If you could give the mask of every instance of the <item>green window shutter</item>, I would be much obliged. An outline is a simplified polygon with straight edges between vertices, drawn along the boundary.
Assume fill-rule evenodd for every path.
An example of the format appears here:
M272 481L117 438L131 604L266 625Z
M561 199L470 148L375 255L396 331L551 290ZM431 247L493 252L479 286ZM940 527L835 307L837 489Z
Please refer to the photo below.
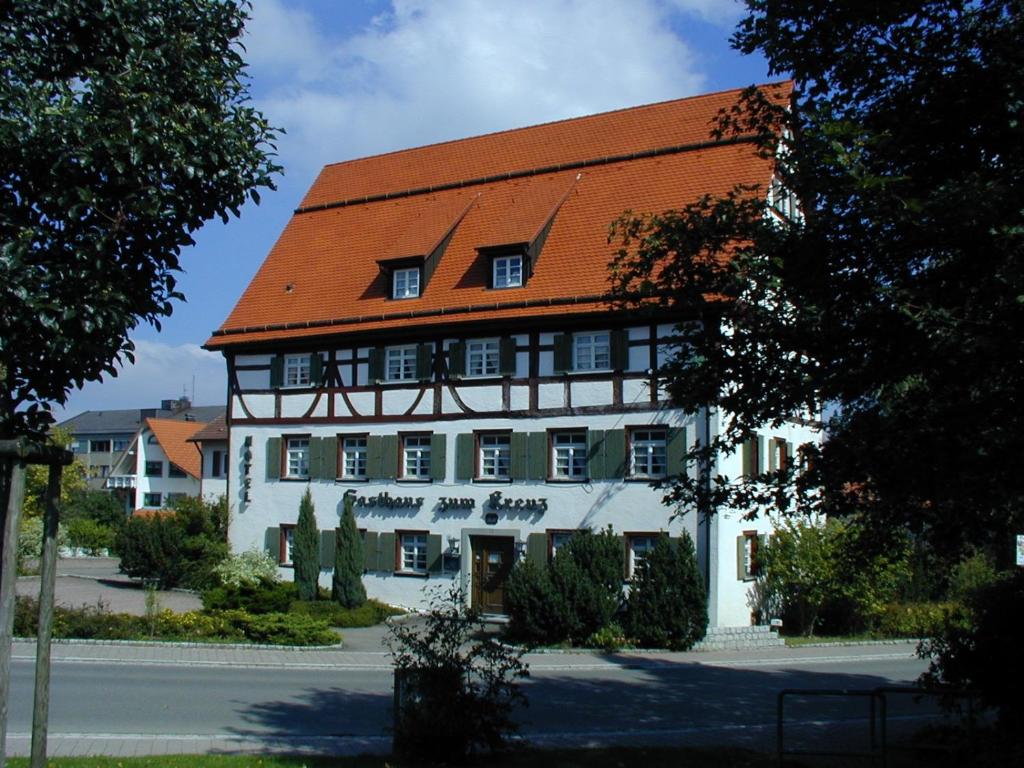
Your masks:
M377 560L377 566L376 570L391 572L397 570L396 565L396 534L392 532L390 533L381 533L378 535Z
M513 432L510 436L510 471L512 480L524 480L528 478L528 438L527 433L521 432Z
M572 370L572 336L567 334L559 334L554 337L554 373L561 373Z
M399 455L399 439L397 435L390 435L382 437L381 448L381 460L380 464L381 470L380 477L383 479L396 479L398 475Z
M548 550L548 537L546 533L530 533L527 537L527 548L526 555L528 560L539 567L543 567L547 564Z
M364 572L378 570L378 558L377 554L378 540L378 536L377 532L365 531L362 537L364 556Z
M624 330L616 330L611 332L610 337L610 351L611 363L613 370L622 371L628 369L629 359L629 343L628 332Z
M671 476L681 474L685 471L684 462L685 455L687 451L687 435L685 427L678 427L674 428L669 428L666 435L667 439L666 452L667 473Z
M369 350L368 365L368 383L378 383L384 379L384 362L385 352L383 348L376 347Z
M747 579L747 573L744 565L745 549L745 536L740 535L736 537L736 569L737 579L742 581Z
M442 433L434 433L431 437L430 476L433 481L444 481L446 472L446 435Z
M422 344L417 346L416 371L417 378L421 381L429 381L432 377L431 362L432 364L432 344Z
M528 436L528 477L532 480L547 480L549 474L548 457L548 436L546 432L531 432Z
M321 469L320 478L326 480L333 480L337 478L338 474L338 439L335 435L321 439Z
M368 436L367 441L367 479L383 479L384 476L382 466L383 444L383 439L379 436Z
M747 439L741 445L741 454L742 476L747 479L753 474L752 469L753 453L754 449L750 439Z
M763 465L762 458L764 451L764 441L762 437L755 435L746 440L742 445L742 457L743 475L747 478L752 478L761 474Z
M589 479L602 479L606 478L605 469L604 440L606 433L602 430L587 430L587 470Z
M309 470L309 475L310 479L320 479L322 475L321 467L322 463L322 439L318 438L310 438L308 450Z
M335 557L336 545L336 529L320 530L320 566L322 570L328 570L333 569Z
M466 371L466 344L461 342L457 342L450 345L448 351L448 369L449 377L455 378L464 376Z
M510 338L501 338L499 342L499 372L503 375L510 375L514 376L516 373L516 343L514 339Z
M266 477L268 480L279 479L281 472L281 438L276 437L272 438L268 438L266 445Z
M604 442L605 464L605 478L622 478L626 475L625 436L625 430L606 430Z
M766 438L762 435L758 435L756 439L757 441L757 451L756 455L757 459L756 474L761 474L764 470L765 463L764 458L766 454Z
M283 386L284 374L284 359L282 355L276 355L271 358L270 369L270 388L276 388Z
M310 382L312 386L319 386L323 380L323 361L319 353L315 353L310 356Z
M456 480L472 480L475 474L475 441L473 433L464 433L456 435Z
M442 536L439 534L428 534L427 539L427 549L426 554L427 558L427 570L431 573L437 573L441 571L443 563L442 552Z
M265 534L264 549L273 559L276 564L280 559L280 527L273 526L266 529Z

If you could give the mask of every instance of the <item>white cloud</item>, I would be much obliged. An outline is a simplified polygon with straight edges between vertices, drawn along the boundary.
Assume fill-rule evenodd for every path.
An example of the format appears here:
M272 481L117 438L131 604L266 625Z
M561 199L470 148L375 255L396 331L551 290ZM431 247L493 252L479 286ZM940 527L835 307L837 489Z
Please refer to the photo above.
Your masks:
M56 420L62 421L87 410L104 410L159 407L161 400L178 398L184 393L192 400L194 386L195 395L193 402L198 405L220 405L226 402L226 366L222 355L204 350L195 344L169 345L154 341L138 340L135 344L135 363L121 365L118 377L107 377L104 381L88 383L82 389L72 393L65 409L55 412Z
M261 0L255 5L247 43L260 108L288 132L279 145L284 165L304 178L326 163L395 149L695 94L705 87L705 77L691 48L672 29L670 22L681 10L704 19L719 18L724 3L711 0L449 0L392 0L387 10L355 34L334 37L303 11L287 6L284 0Z

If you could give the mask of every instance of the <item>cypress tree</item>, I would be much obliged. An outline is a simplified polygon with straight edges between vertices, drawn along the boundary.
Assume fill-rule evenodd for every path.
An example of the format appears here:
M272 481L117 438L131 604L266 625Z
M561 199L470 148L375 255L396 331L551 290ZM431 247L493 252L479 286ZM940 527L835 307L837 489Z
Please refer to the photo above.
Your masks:
M334 567L332 586L332 598L344 608L355 608L363 604L367 598L366 592L362 579L363 549L353 512L353 497L348 495L344 497L342 519L339 527L336 531L336 541Z
M317 600L318 592L318 581L320 568L319 533L310 490L308 486L300 503L298 519L294 534L293 549L294 577L300 600L309 601Z

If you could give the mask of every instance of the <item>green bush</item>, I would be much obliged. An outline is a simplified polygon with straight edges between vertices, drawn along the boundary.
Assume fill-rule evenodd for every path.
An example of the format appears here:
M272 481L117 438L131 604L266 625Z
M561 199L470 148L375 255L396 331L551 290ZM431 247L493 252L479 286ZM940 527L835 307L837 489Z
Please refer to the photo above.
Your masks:
M959 602L926 602L922 603L888 603L875 620L872 630L873 635L883 638L926 638L939 634L948 622L962 615L963 609Z
M509 612L508 634L511 639L528 642L558 643L568 636L567 625L564 621L565 611L561 595L553 588L548 566L540 566L530 560L522 560L514 566L505 584L505 591Z
M692 540L685 531L680 539L673 540L664 535L657 538L655 545L638 564L635 570L626 607L624 624L627 634L641 646L687 650L704 637L708 620L705 591Z
M67 525L67 541L69 546L81 549L91 555L100 555L113 548L116 535L115 531L111 528L90 518L82 517L71 519Z
M225 585L207 590L202 593L203 608L207 611L241 609L253 615L288 612L298 594L296 586L293 582L262 582L257 584L243 583L236 585Z
M988 587L996 580L997 574L991 557L981 552L977 552L963 558L951 571L949 585L949 599L957 601L966 601L978 590Z
M470 754L484 749L494 751L503 747L516 728L511 718L513 707L526 701L517 681L528 674L520 654L483 632L483 624L478 613L466 607L462 593L454 587L444 596L435 596L423 627L393 624L389 643L394 659L397 681L394 745L395 754L419 763L464 762Z
M118 530L128 519L122 502L109 492L105 491L82 488L73 491L66 503L62 506L61 515L62 520L70 522L77 519L85 519L90 520L114 531Z
M184 557L181 546L180 527L167 515L158 514L144 517L132 517L116 537L115 550L120 559L119 567L122 572L132 577L155 580L163 590L178 586L184 579Z
M344 628L367 627L379 624L391 616L404 613L399 609L385 604L379 601L371 599L354 609L346 609L335 602L322 600L313 602L296 600L290 604L289 612L323 620L330 626Z
M610 652L615 651L627 646L629 644L626 634L620 625L615 622L611 622L596 632L592 633L586 640L585 645L590 648L598 648Z
M226 611L218 615L229 621L231 625L243 633L244 637L251 642L264 644L308 646L313 645L337 645L341 640L340 636L329 628L326 622L308 616L286 613L271 613L254 615L241 611Z

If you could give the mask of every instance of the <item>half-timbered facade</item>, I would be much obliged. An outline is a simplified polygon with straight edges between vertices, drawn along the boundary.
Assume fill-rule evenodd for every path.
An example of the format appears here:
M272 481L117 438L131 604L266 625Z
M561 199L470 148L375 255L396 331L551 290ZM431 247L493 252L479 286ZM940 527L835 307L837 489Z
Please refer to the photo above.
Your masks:
M738 94L727 92L484 136L326 166L224 325L206 343L225 354L229 372L228 473L232 549L267 547L286 570L291 561L291 535L304 489L311 489L323 538L323 584L328 585L333 535L346 495L351 497L364 540L366 584L369 594L400 605L422 606L426 587L456 579L484 612L504 611L503 580L517 557L547 559L577 528L611 529L622 538L627 575L659 534L691 533L707 578L712 625L748 624L747 592L765 522L746 524L723 511L705 520L692 510L674 516L651 484L679 470L686 447L716 429L715 414L685 415L667 401L655 373L670 350L674 324L692 316L618 311L608 301L609 223L627 209L659 211L744 184L769 188L772 167L744 138L709 141L709 121ZM797 425L765 436L764 460L785 461L806 428ZM787 86L778 86L774 97L787 98Z

